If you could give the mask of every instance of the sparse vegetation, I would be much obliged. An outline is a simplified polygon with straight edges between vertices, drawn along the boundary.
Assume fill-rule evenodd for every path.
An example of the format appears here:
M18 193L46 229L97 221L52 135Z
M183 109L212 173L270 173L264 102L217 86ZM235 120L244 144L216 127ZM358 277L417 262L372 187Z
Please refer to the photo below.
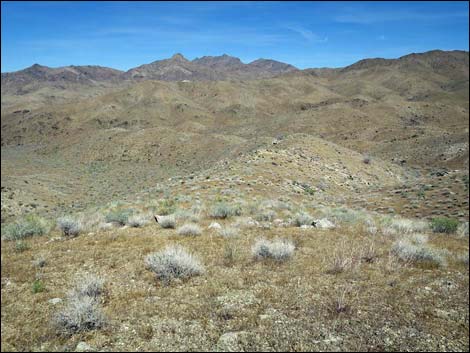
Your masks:
M228 218L233 216L237 216L241 215L241 210L239 206L235 205L231 205L227 203L223 202L219 202L213 206L210 210L209 215L213 218L223 219Z
M85 331L100 329L106 325L107 321L96 299L88 296L83 296L79 297L74 297L70 298L65 308L54 316L53 323L58 332L65 335L69 335L80 332Z
M384 234L391 234L395 235L406 234L419 233L427 231L429 228L428 222L424 221L416 220L401 218L394 218L389 220L385 220L383 231Z
M50 229L48 222L44 219L38 216L32 215L28 215L21 219L20 219L13 223L3 227L4 238L7 240L17 240L26 238L34 236L40 236L44 235L48 233Z
M276 239L271 241L264 239L260 239L252 246L252 254L255 260L268 259L272 259L280 262L285 261L291 258L295 249L294 245L291 241L284 239Z
M15 242L15 251L18 252L23 252L30 249L30 247L27 242L20 240L19 240Z
M53 317L53 325L60 334L69 335L79 332L93 330L102 328L107 324L107 320L102 311L98 300L103 291L103 287L104 281L100 278L91 274L84 274L77 278L75 286L69 294L68 301L65 307Z
M45 288L44 284L40 279L36 279L33 283L32 290L32 292L36 294L37 293L43 292Z
M58 228L62 231L63 235L67 237L73 237L78 236L80 232L81 232L83 227L80 221L69 216L65 216L67 217L62 217L57 220L57 224Z
M173 214L176 210L176 204L175 200L168 198L162 200L161 201L160 199L158 207L157 212L159 215L168 215Z
M272 222L276 216L276 212L272 210L263 210L256 214L255 219L260 222Z
M414 244L409 241L405 239L401 239L393 244L392 249L392 253L396 256L401 260L407 262L428 264L436 266L442 266L446 264L446 260L442 253L423 244Z
M341 273L347 271L352 271L358 269L361 259L364 254L364 260L371 260L375 257L374 251L370 252L365 252L362 254L356 254L356 250L352 248L344 241L338 244L334 252L333 256L327 258L328 267L326 273L331 274L336 274Z
M95 298L99 297L103 293L104 287L104 280L97 276L92 274L87 274L81 276L77 278L75 285L71 293L71 296L78 297L89 296L87 297Z
M457 230L458 235L461 237L469 237L469 223L468 221L460 224Z
M127 224L129 220L129 217L133 214L133 210L131 209L121 209L117 210L114 210L108 213L105 218L106 222L118 224L118 225L123 226Z
M198 236L202 234L202 230L201 229L197 224L187 223L177 229L177 234L185 236Z
M228 226L226 226L219 229L218 232L219 235L225 238L233 238L238 236L238 229L234 227Z
M133 214L135 215L131 215L128 219L128 225L135 228L143 227L149 223L150 219L149 215L145 214Z
M298 227L300 227L304 225L306 225L310 226L314 222L314 218L307 213L301 212L303 213L300 213L296 214L293 220L293 224Z
M159 252L148 255L145 260L147 267L155 273L157 280L160 280L167 284L170 281L175 278L187 278L203 274L204 268L198 259L179 246L170 246Z

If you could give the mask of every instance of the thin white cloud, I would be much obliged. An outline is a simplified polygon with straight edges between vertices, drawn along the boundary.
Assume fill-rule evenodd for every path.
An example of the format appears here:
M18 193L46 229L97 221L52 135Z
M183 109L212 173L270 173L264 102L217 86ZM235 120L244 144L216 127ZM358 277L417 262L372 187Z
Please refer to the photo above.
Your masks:
M300 26L294 25L284 25L285 28L290 30L299 34L305 39L310 42L321 43L327 42L328 41L328 37L322 37L308 29Z
M375 23L412 20L419 21L428 21L443 20L457 18L468 18L468 12L427 13L408 11L370 11L366 9L350 9L334 17L334 21L342 23L369 24Z

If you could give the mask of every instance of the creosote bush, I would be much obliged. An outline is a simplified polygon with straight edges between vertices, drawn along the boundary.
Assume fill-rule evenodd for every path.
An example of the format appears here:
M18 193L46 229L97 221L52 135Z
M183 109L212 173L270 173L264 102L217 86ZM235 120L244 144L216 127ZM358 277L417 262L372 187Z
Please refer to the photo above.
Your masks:
M228 218L234 216L240 216L241 214L241 210L239 206L237 205L230 205L224 202L218 202L211 208L209 213L210 217L214 218L223 219Z
M431 220L431 229L436 233L448 233L446 234L454 233L458 230L459 223L457 220L445 217L438 217Z
M290 259L295 249L294 245L291 241L284 239L275 239L271 241L264 239L260 239L252 246L252 254L255 260L260 260L269 258L279 262L284 261Z
M148 268L155 273L157 279L167 284L174 278L187 278L199 275L204 272L204 268L198 259L188 252L183 248L179 246L170 246L161 251L151 254L146 257L145 262Z

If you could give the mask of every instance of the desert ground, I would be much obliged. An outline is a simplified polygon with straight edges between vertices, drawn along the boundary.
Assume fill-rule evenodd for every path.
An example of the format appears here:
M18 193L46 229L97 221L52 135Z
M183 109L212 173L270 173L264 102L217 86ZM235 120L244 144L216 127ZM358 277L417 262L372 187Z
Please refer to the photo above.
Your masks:
M69 67L53 69L38 65L14 73L2 74L1 139L1 251L1 351L469 351L469 159L468 148L469 108L468 51L434 51L391 59L366 59L345 68L299 70L285 63L258 61L246 65L227 55L188 61L181 54L124 72L100 67Z

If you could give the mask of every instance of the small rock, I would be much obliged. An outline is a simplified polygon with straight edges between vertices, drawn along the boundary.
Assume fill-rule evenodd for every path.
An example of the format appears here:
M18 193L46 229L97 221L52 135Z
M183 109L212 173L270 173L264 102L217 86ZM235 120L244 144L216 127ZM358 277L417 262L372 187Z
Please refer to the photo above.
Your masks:
M216 222L212 222L209 226L208 228L211 229L220 229L222 228L220 224Z
M336 227L332 222L325 218L321 218L323 219L316 220L315 223L317 228L324 229L332 229Z

